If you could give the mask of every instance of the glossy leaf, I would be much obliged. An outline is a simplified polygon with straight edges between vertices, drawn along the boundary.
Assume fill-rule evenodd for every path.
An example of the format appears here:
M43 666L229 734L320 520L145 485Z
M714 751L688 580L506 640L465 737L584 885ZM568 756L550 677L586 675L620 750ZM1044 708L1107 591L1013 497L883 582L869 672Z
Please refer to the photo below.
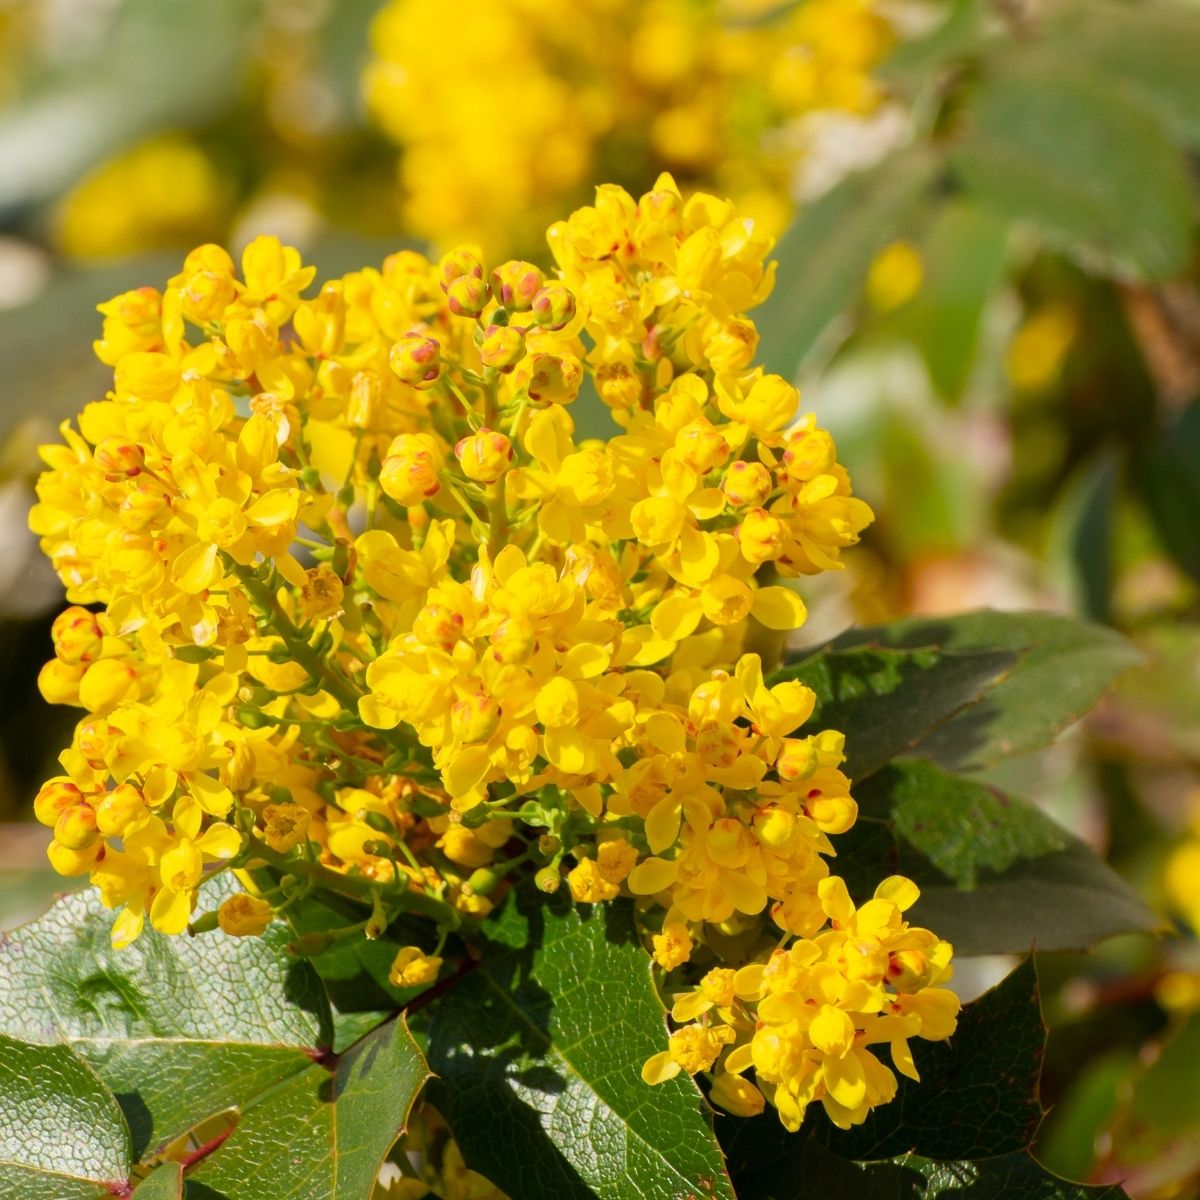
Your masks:
M211 1114L238 1106L310 1065L317 1049L330 1043L328 1008L311 967L285 953L289 934L284 926L272 926L263 938L230 938L217 931L194 937L168 938L149 931L127 949L114 951L109 943L113 915L90 890L61 899L44 917L0 939L0 1031L45 1043L65 1041L88 1060L120 1098L132 1128L136 1154L157 1148ZM213 906L232 887L222 879L202 890L204 902Z
M828 1200L832 1197L846 1197L855 1200L967 1200L1094 1200L1120 1200L1125 1194L1119 1187L1083 1185L1058 1178L1022 1151L968 1161L938 1162L912 1155L888 1162L850 1162L834 1154L810 1136L786 1159L764 1157L748 1165L735 1179L746 1200Z
M97 1200L120 1190L128 1180L131 1163L130 1133L115 1097L91 1068L67 1046L38 1046L0 1034L0 1195L27 1200Z
M490 931L492 939L477 967L433 1008L428 1061L436 1076L429 1097L449 1123L468 1164L513 1197L554 1197L558 1200L667 1200L690 1195L727 1199L734 1196L704 1106L694 1085L685 1076L651 1089L639 1077L643 1061L666 1046L665 1014L651 981L650 961L635 935L630 907L623 903L581 909L534 893L512 895Z
M401 1017L373 1031L343 1054L290 1077L247 1108L230 1138L189 1175L188 1196L201 1200L367 1200L385 1155L405 1128L414 1102L429 1075L424 1060Z
M1155 115L1127 93L1081 68L1030 61L995 75L981 86L968 110L967 131L949 153L951 170L976 203L1002 217L1027 223L1052 242L1103 256L1122 272L1153 279L1169 277L1186 269L1193 231L1192 196L1186 162Z
M1004 758L1044 747L1089 710L1120 673L1141 660L1141 655L1131 643L1112 630L1048 613L983 611L954 617L905 619L885 626L851 631L836 640L826 652L865 647L926 651L933 646L948 654L990 654L1015 656L1010 668L975 703L968 704L918 742L914 751L956 771L982 769Z
M183 1200L184 1192L183 1169L181 1164L174 1162L160 1164L134 1189L133 1200Z
M899 151L874 168L851 175L801 211L777 247L780 282L771 297L754 315L760 334L760 355L766 370L792 378L834 320L855 301L874 254L897 236L914 209L926 196L939 162L928 149Z
M952 942L959 954L1023 953L1034 945L1043 950L1085 949L1118 933L1159 930L1161 921L1098 856L1029 803L979 782L951 775L932 763L914 759L897 761L854 789L861 809L858 825L839 839L836 867L859 897L869 895L880 878L897 872L912 878L921 889L921 898L910 916Z

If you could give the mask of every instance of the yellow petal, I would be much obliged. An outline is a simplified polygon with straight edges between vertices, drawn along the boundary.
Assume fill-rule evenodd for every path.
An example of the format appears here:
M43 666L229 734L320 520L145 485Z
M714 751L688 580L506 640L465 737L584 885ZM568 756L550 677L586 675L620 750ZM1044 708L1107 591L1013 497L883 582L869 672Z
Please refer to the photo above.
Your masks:
M242 849L242 839L238 831L228 824L214 823L197 842L200 849L209 857L222 860L234 857Z
M649 858L637 865L629 875L627 882L631 892L638 895L653 895L666 889L675 881L678 868L676 862L655 858Z
M641 1073L644 1082L652 1086L669 1080L680 1074L681 1068L672 1058L669 1051L662 1051L650 1057L643 1066Z
M866 1079L863 1067L856 1054L851 1053L841 1057L829 1057L823 1061L821 1070L824 1081L830 1095L838 1104L847 1109L854 1110L866 1099Z
M817 1048L827 1054L840 1056L845 1054L853 1043L855 1028L848 1015L839 1008L831 1005L823 1005L813 1019L808 1030L809 1038Z
M190 918L192 907L193 892L189 890L179 891L164 887L155 897L151 907L150 918L153 927L163 933L171 935L181 934L186 927Z
M887 901L895 905L899 910L904 911L911 907L917 900L920 894L918 887L914 882L900 875L893 875L882 881L875 890L875 898Z
M485 747L473 747L460 751L442 771L444 785L452 797L462 796L476 788L483 780L491 764L489 755Z
M807 611L803 602L795 592L784 586L759 587L754 594L751 609L753 615L762 625L774 630L789 631L799 628L806 621Z

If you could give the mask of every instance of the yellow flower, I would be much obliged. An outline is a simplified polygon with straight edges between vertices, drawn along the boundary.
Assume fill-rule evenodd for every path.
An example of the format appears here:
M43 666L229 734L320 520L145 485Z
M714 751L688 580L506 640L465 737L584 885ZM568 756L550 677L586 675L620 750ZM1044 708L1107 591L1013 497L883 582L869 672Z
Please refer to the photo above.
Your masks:
M273 911L270 904L264 900L246 893L237 893L223 901L218 909L217 917L219 926L224 933L233 936L253 936L263 933L273 918Z
M404 989L426 985L435 981L441 968L443 960L437 955L428 955L417 946L406 946L397 953L389 971L388 978L393 987Z

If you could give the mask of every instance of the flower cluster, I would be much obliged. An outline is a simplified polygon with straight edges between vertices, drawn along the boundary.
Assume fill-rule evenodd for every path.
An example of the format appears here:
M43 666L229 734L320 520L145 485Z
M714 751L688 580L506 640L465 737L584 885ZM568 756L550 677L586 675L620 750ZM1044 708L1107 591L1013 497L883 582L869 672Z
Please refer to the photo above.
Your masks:
M166 934L214 927L251 936L314 887L348 895L371 909L359 930L375 938L403 911L427 916L442 932L435 947L405 947L391 969L394 987L422 987L438 978L447 933L487 914L500 890L522 873L585 904L638 896L657 962L671 970L716 936L780 931L862 988L828 992L857 1021L882 1019L891 985L941 976L950 950L866 906L848 964L850 918L837 909L835 935L821 932L839 897L825 859L856 816L837 731L802 731L815 697L801 682L770 676L784 638L806 615L792 580L835 568L870 519L825 433L797 414L796 388L752 365L757 335L746 313L771 290L770 244L726 200L681 194L668 175L637 201L615 186L549 231L556 276L520 260L489 267L462 249L434 262L409 251L311 291L314 271L271 237L252 242L239 265L211 244L193 251L163 291L143 287L106 302L97 355L114 369L113 387L49 448L31 523L68 590L41 685L48 698L85 709L59 776L42 787L35 812L55 832L50 857L63 874L88 874L117 916L113 941L126 945L149 923ZM818 1087L796 1057L754 1064L785 1115ZM200 881L236 869L252 888L197 916ZM573 410L593 419L608 411L619 430L608 442L578 436ZM857 1114L863 1097L846 1087L831 1102ZM877 1070L867 1104L888 1098Z
M533 252L547 219L578 199L586 181L598 178L648 179L660 163L688 182L730 190L764 222L781 228L806 139L794 119L821 109L868 113L879 103L880 89L871 74L892 40L890 28L872 0L808 0L773 11L760 0L586 0L569 6L540 0L498 0L485 8L440 0L391 0L373 24L374 59L364 80L368 104L379 125L403 150L400 170L407 228L442 244L468 238L487 246ZM452 40L442 36L449 21L457 32Z
M798 1130L808 1105L819 1101L831 1120L842 1129L862 1122L872 1108L893 1099L898 1080L869 1047L887 1044L895 1069L913 1079L919 1078L908 1042L910 1038L943 1039L954 1031L960 1001L951 990L936 986L950 977L951 946L927 930L908 926L902 915L919 897L914 883L896 875L881 882L872 899L856 909L841 878L830 877L818 884L819 903L830 926L811 938L801 938L742 968L715 967L702 978L697 989L677 996L670 1015L681 1027L670 1036L669 1048L648 1060L642 1072L647 1083L658 1084L679 1074L714 1071L710 1099L741 1117L758 1114L769 1098L787 1129ZM752 1066L758 1086L743 1076Z

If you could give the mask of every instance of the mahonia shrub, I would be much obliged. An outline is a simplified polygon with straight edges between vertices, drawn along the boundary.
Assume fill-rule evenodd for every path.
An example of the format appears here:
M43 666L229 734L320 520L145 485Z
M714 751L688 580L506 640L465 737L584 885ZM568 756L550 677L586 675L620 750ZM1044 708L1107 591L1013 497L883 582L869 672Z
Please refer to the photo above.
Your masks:
M426 919L435 944L400 948L389 977L398 989L435 983L449 935L484 921L504 890L522 878L591 906L631 895L648 948L661 969L706 968L673 1002L674 1033L642 1071L651 1086L681 1073L710 1076L712 1101L737 1115L757 1114L768 1101L791 1131L814 1101L844 1128L895 1096L897 1072L916 1076L908 1039L945 1039L956 1027L948 942L904 919L918 889L894 875L857 909L828 861L857 816L838 730L807 727L816 698L806 683L764 678L806 610L791 581L835 569L873 516L788 381L755 368L752 310L772 289L771 245L729 203L701 193L686 200L668 175L638 201L613 185L548 232L556 275L519 260L487 265L467 249L433 262L411 251L302 295L315 276L296 251L262 236L235 263L213 244L194 250L163 291L145 287L108 301L97 355L114 369L113 388L47 448L32 521L72 603L53 624L55 655L40 676L46 698L85 709L59 775L39 792L34 811L54 832L49 858L63 875L87 875L116 916L111 941L124 948L149 925L169 936L218 926L232 936L255 936L314 889L361 900L371 913L344 935L377 938L402 914ZM570 409L587 382L620 428L609 441L577 440ZM198 917L200 883L228 871L250 883ZM278 882L254 884L265 865Z
M491 249L535 253L546 223L582 198L590 180L647 180L661 164L685 181L729 192L774 231L782 228L810 141L799 119L826 110L866 117L878 108L885 93L874 71L893 43L892 25L875 0L807 0L793 5L768 5L759 0L581 0L569 5L538 0L499 0L484 7L457 0L389 0L372 23L373 56L362 81L367 105L378 126L402 149L399 168L405 227L444 246L466 237Z

